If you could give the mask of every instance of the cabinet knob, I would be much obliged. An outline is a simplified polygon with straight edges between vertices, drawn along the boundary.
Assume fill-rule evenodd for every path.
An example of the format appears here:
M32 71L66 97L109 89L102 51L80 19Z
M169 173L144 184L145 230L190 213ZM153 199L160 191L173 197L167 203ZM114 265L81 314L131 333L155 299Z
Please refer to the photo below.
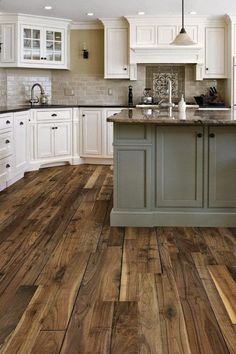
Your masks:
M7 144L11 143L10 142L8 139L4 142Z
M54 128L56 127L52 127L52 130L56 129Z
M53 128L56 129L58 129L58 127Z
M11 167L10 164L6 164L6 168L10 168Z
M58 114L54 113L50 116L55 117L57 117L57 115Z
M82 117L85 117L85 114L82 114Z
M215 136L215 134L214 133L210 133L209 136L210 138L214 138Z
M127 69L128 68L124 67L124 71L127 71Z
M44 60L47 60L46 56L45 58L44 56Z
M43 60L45 58L42 57L39 59Z
M7 119L6 124L10 124L10 121L8 120Z
M198 138L202 138L203 134L202 133L198 133L197 136Z
M22 122L20 122L21 127L23 125L25 124Z

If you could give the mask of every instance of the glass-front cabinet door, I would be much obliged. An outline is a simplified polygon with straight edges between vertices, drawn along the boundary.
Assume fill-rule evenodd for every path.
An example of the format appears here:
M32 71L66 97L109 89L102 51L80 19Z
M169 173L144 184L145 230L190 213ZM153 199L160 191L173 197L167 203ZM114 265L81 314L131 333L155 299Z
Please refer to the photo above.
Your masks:
M27 62L32 62L37 63L42 61L43 60L43 50L42 46L43 40L43 31L41 28L37 28L30 26L23 26L22 29L23 34L22 39L23 40L22 47L22 61Z
M45 44L45 54L46 60L48 63L55 64L63 64L64 62L64 32L63 30L51 29L46 29L45 32L46 43Z

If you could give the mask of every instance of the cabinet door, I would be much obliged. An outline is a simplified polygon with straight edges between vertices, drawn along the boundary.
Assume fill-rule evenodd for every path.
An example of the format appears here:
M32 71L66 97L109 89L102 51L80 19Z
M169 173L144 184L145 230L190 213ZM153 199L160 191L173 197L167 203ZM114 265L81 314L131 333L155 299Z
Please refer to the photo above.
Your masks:
M82 137L81 135L82 143L82 150L83 156L97 156L102 155L102 110L82 110L81 114L82 116Z
M15 113L14 116L14 131L15 153L15 163L16 173L18 172L25 171L27 167L27 128L28 114L27 112L23 112L21 113Z
M236 127L215 127L210 129L209 140L209 207L236 207Z
M49 64L62 65L64 64L65 60L65 35L64 30L58 29L52 29L48 28L44 30L44 40L45 38L44 45L44 52L45 62Z
M15 60L15 25L13 24L3 24L1 25L0 26L0 40L1 44L0 57L0 62L3 63L13 63Z
M150 208L150 203L151 197L150 193L151 189L151 147L135 146L115 146L114 178L114 208L119 209L144 210Z
M105 78L129 78L128 54L128 29L124 28L106 28L105 52Z
M226 51L225 28L223 27L207 27L206 30L205 58L205 78L222 78L226 77L226 60L225 55Z
M22 25L21 28L21 61L24 63L31 63L33 64L42 63L45 61L45 57L43 55L43 30L41 27L26 25Z
M38 124L37 131L37 154L39 159L49 158L54 156L54 124L52 123L44 123L42 124Z
M113 157L113 123L109 122L106 121L106 155L110 157ZM109 117L113 115L117 114L121 112L121 109L111 109L105 111L105 120Z
M156 151L157 157L156 178L157 182L156 191L157 191L156 202L156 207L202 207L203 201L203 128L187 127L169 127L157 127L156 132L157 144Z
M62 123L55 123L55 127L54 131L55 137L55 156L60 156L71 155L72 145L72 139L71 134L72 134L71 130L72 126L71 122L64 122Z

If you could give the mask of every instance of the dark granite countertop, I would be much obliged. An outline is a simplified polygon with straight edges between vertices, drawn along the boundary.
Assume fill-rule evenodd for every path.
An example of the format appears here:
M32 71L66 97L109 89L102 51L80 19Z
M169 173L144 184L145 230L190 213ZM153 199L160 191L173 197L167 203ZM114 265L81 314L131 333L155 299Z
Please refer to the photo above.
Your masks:
M107 121L116 123L139 124L145 124L168 125L236 125L236 115L233 110L219 111L215 110L201 111L193 109L188 109L185 113L181 113L177 111L173 111L172 118L168 117L167 112L155 110L145 109L130 109L128 110L124 110L120 113L112 116L107 119Z
M92 108L128 108L128 106L124 105L56 105L51 104L47 105L36 105L32 106L28 105L16 106L0 106L0 114L7 113L17 112L24 111L32 109L37 109L64 108L87 108L85 107Z

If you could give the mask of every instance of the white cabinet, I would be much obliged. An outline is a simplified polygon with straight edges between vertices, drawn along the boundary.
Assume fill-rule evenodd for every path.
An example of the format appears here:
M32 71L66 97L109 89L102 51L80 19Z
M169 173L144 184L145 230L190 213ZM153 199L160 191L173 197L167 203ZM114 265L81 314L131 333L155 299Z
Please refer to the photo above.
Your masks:
M205 32L205 73L204 78L226 78L227 74L226 73L226 44L225 27L206 27Z
M82 132L81 139L82 147L81 156L86 157L90 156L90 157L102 155L102 109L91 109L81 109L81 121L82 125L81 134Z
M15 14L6 14L2 13L0 16L0 34L2 46L2 50L0 58L0 67L18 67L37 68L60 69L69 69L70 45L69 46L70 21L62 19L56 19L44 17Z
M53 65L58 66L63 66L65 63L65 31L61 29L49 28L45 28L40 26L26 25L22 25L20 34L21 38L21 48L20 46L21 53L20 55L22 63L33 64Z
M0 63L14 63L15 59L15 25L10 23L5 23L7 24L0 24Z
M104 27L104 79L130 79L129 56L129 35L128 24L126 20L122 19L100 19L103 23Z
M52 123L39 123L37 127L37 157L40 159L50 158L54 156L54 124Z
M156 26L154 25L137 25L136 30L136 39L135 41L137 46L152 46L156 44Z
M14 113L14 136L15 158L15 172L16 174L20 173L24 173L26 171L28 163L27 158L27 125L29 117L29 116L28 112L20 112L18 113Z
M106 38L105 39L105 78L123 78L129 79L128 51L128 28L107 28L105 31Z
M113 123L109 122L107 122L107 118L113 115L115 115L121 112L121 109L106 109L105 112L105 123L106 141L106 155L109 157L113 157Z
M60 156L71 155L72 151L72 146L71 139L72 133L71 128L72 130L72 126L71 122L59 122L55 124L54 135L54 152L55 156Z

